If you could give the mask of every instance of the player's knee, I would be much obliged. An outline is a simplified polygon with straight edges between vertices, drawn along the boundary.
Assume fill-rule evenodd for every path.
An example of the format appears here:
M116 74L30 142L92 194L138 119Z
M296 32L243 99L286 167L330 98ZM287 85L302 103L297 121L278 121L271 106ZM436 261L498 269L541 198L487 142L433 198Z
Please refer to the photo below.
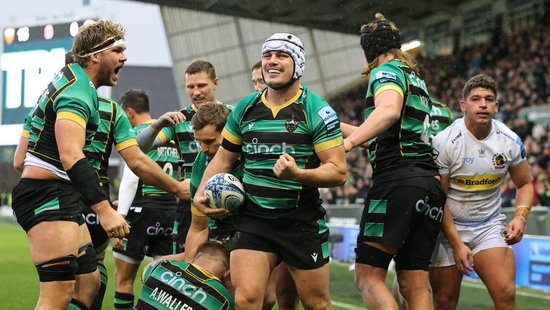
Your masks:
M76 274L79 275L96 272L97 268L97 261L95 248L93 247L92 242L83 246L79 250L79 255L77 259L78 268Z
M264 299L264 293L259 290L237 288L235 291L235 298L234 296L236 308L245 309L258 309L262 307Z
M322 295L314 296L310 296L301 300L302 304L305 309L330 309L331 307L331 302L330 297L327 293Z
M456 309L458 302L459 297L459 293L447 292L448 291L439 290L438 291L434 293L433 298L434 308L437 309Z
M40 282L67 281L75 280L76 275L78 267L77 262L76 256L71 254L65 256L52 259L47 261L40 264L35 265L39 276Z
M495 299L495 304L507 305L511 305L515 303L515 298L516 292L515 285L512 283L508 283L505 285L503 285L503 287L499 289L494 299Z

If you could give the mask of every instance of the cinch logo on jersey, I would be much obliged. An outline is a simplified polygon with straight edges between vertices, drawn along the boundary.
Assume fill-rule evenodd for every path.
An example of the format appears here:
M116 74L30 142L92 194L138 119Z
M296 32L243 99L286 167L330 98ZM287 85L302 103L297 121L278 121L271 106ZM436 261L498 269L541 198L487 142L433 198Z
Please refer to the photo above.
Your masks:
M162 227L160 223L156 222L155 226L151 226L147 227L146 231L147 235L153 236L157 236L161 235L168 236L172 235L173 229L172 227L165 227L167 228Z
M164 283L179 291L184 295L189 297L197 303L202 304L206 300L208 296L206 292L204 292L202 288L198 288L185 280L181 277L182 273L178 272L174 273L170 271L166 271L160 275L160 280ZM159 289L155 287L155 290L150 294L152 295ZM163 292L162 290L159 291Z
M274 144L270 145L262 144L258 144L258 138L253 138L251 144L245 144L245 151L249 154L285 154L283 153L291 154L295 154L295 149L293 146L289 145L285 142L281 144Z
M429 203L428 204L429 198L430 197L425 197L424 201L421 199L417 201L415 205L416 211L438 222L442 222L443 214L443 207L431 207Z
M495 175L486 175L464 176L457 176L455 183L461 188L469 190L485 190L494 188L499 186L501 182L503 175L501 174L497 174Z

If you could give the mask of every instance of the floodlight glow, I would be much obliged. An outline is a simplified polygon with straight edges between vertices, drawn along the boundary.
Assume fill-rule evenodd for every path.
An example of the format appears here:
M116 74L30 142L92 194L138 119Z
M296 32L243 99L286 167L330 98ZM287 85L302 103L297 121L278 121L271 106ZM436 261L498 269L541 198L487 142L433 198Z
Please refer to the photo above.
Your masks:
M50 24L49 24L44 27L44 38L47 40L49 40L53 38L54 34L54 27Z
M70 30L70 35L74 37L77 34L78 30L79 27L77 22L72 22L70 25L69 32Z
M13 28L6 28L4 32L4 41L6 45L10 45L14 42L15 38L15 29Z
M30 35L30 31L28 27L22 27L17 30L17 37L19 42L25 42L29 39Z
M406 51L414 49L419 47L422 45L421 41L417 40L413 40L402 44L401 49L402 51Z

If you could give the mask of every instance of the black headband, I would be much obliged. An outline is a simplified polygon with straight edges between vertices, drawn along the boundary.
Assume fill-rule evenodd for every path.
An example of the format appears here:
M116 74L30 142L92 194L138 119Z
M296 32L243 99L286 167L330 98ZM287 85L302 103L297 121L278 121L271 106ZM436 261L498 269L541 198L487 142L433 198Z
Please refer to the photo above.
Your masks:
M377 57L387 52L391 49L401 47L401 43L399 31L392 31L392 23L388 20L375 20L364 27L364 29L361 34L360 44L363 49L368 62L372 62ZM377 25L373 32L370 27L373 24Z

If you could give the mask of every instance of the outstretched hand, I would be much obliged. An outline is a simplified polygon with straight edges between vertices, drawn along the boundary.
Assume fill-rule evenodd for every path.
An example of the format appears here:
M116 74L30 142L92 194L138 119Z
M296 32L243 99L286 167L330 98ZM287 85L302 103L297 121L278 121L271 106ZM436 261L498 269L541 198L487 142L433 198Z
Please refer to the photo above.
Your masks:
M156 128L162 128L176 125L186 120L185 116L180 112L176 112L170 111L172 112L167 112L158 118L152 125Z

